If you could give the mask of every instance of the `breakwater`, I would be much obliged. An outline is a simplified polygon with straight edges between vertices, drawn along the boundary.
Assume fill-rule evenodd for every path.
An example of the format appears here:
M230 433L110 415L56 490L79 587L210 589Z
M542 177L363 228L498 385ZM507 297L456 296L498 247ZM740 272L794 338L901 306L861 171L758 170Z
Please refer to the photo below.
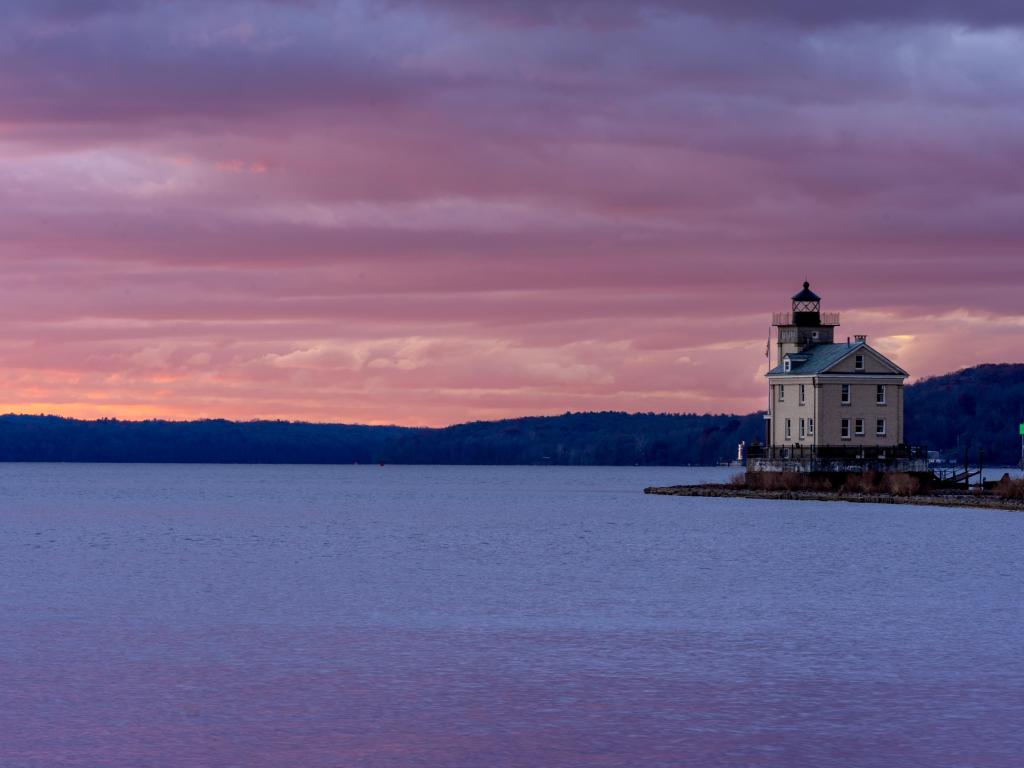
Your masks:
M857 493L830 491L779 490L756 490L733 485L715 484L658 487L648 487L643 490L645 494L673 496L738 498L770 500L817 501L840 501L857 503L926 505L950 507L985 508L1019 511L1024 511L1024 501L1013 500L961 491L943 490L925 494L901 495L886 493Z

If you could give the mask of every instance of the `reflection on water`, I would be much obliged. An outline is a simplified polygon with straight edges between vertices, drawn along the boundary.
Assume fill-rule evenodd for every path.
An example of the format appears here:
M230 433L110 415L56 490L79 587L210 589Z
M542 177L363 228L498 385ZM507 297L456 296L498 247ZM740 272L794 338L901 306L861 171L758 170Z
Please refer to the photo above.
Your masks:
M642 496L644 485L726 478L730 470L619 468L204 467L0 465L0 762L2 766L669 766L1021 766L1024 749L1024 663L1021 659L1024 515L992 511Z

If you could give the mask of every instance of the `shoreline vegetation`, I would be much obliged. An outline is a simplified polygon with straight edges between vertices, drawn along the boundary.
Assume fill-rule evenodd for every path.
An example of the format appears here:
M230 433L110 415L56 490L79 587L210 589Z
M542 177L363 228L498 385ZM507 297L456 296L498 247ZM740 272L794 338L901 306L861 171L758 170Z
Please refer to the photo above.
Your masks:
M930 487L926 478L904 473L851 473L844 476L834 477L785 472L781 473L752 473L736 475L729 484L707 484L644 488L644 493L654 495L806 501L842 501L856 503L926 505L949 507L998 509L1024 512L1024 479L1011 479L1008 474L996 483L986 483L984 488Z

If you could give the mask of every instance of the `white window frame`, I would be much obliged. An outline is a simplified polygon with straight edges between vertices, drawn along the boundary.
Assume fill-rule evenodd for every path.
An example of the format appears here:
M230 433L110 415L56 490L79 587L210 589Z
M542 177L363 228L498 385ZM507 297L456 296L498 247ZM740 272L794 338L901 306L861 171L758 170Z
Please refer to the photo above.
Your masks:
M781 383L778 387L778 402L785 402L785 385Z
M880 436L884 437L887 433L887 426L885 418L876 419L876 436Z
M851 439L850 432L850 428L851 426L849 418L842 418L840 422L841 430L840 439L847 440Z
M805 418L799 418L799 434L801 439L803 439L807 436L806 431L806 422Z
M790 418L785 418L784 423L784 436L785 440L792 440L792 427Z
M784 359L783 364L784 372L788 373L791 372L792 366L791 360L788 357Z
M876 388L876 404L879 405L883 405L883 406L887 404L887 385L883 384L878 384Z
M859 354L855 356L855 370L861 371L865 370L865 355Z
M814 437L814 418L812 417L807 419L808 436Z
M806 403L806 384L799 384L799 404L802 405Z
M854 419L854 435L858 436L862 436L865 434L864 429L865 426L863 418Z
M850 384L841 384L841 405L850 405L852 401L852 390Z

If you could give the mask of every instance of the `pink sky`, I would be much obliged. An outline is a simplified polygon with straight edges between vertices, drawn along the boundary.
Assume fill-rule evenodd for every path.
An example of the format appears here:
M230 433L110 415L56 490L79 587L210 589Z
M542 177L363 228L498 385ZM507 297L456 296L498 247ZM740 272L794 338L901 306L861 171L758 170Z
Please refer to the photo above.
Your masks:
M861 3L857 12L810 0L709 2L578 0L543 2L256 0L11 0L0 40L0 411L82 416L275 418L424 425L573 410L750 412L763 404L766 326L805 279L844 320L840 335L861 333L918 378L982 362L1021 362L1024 317L1024 5L997 1Z

